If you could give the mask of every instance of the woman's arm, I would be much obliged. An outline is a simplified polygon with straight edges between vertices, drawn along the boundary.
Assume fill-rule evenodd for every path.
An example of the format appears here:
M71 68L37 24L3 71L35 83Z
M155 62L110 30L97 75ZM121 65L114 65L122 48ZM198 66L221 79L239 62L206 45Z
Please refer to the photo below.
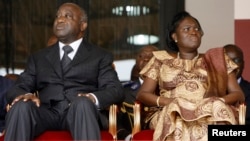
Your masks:
M148 106L163 106L168 104L174 99L170 98L162 97L155 94L156 90L158 86L158 83L154 80L150 78L145 78L142 85L139 90L137 94L137 100L138 100L144 104Z

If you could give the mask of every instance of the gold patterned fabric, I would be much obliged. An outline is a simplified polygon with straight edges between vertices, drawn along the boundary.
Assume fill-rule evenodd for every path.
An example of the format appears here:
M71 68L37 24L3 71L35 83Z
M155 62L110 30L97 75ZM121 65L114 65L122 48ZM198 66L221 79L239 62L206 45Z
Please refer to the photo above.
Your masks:
M140 73L144 77L146 76L151 78L159 83L160 95L169 98L176 98L170 104L165 106L155 113L151 118L149 126L150 128L155 130L153 139L156 141L170 140L181 141L207 141L207 125L220 123L229 124L237 124L232 106L227 105L217 97L204 97L207 91L209 83L208 82L208 72L204 60L204 55L197 56L192 60L186 60L173 57L165 51L158 51L153 53L153 57ZM226 73L230 73L238 66L232 62L226 54L224 54L225 57Z

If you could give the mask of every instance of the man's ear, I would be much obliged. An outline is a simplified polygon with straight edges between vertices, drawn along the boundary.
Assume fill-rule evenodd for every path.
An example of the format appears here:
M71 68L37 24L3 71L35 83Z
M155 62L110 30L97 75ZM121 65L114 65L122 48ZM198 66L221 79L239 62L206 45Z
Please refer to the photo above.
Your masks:
M85 31L87 27L88 23L87 25L87 22L81 22L81 31Z

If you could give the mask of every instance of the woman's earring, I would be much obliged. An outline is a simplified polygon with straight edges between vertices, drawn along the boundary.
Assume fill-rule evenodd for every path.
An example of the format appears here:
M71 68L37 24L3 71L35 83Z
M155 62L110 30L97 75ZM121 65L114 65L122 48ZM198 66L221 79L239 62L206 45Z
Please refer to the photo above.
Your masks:
M175 40L176 43L179 41Z

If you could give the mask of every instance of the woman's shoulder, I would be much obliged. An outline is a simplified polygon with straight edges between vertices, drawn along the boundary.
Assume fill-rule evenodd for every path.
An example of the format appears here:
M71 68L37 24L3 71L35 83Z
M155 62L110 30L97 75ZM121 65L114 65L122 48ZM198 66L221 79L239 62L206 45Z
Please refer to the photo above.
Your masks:
M174 57L173 58L174 54L172 53L170 53L165 50L161 50L159 51L154 51L153 54L156 59L161 60L169 59L173 59Z

